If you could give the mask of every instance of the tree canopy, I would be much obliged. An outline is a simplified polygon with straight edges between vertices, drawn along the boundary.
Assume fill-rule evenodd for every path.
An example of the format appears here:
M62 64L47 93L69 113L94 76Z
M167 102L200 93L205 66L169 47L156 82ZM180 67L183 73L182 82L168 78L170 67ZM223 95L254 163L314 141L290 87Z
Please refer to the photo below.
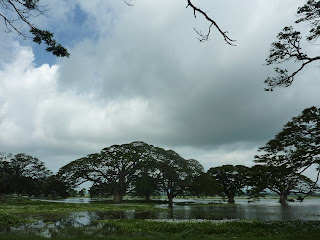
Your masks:
M109 194L114 196L114 202L121 202L124 195L132 188L132 184L139 172L141 164L149 160L149 150L150 146L148 144L141 142L131 142L133 143L119 145L115 145L102 149L100 153L91 154L70 163L60 169L59 173L66 182L73 187L77 186L86 181L91 181L95 183L95 186L103 186L103 189L109 190Z
M199 175L194 177L193 181L191 183L188 188L188 192L192 195L194 195L198 197L209 197L207 196L213 197L217 195L222 196L223 196L223 186L217 181L216 181L215 177L207 173L202 173Z
M304 34L292 26L286 26L277 36L278 40L271 44L270 52L266 62L267 65L279 64L283 64L287 62L294 62L300 64L295 71L290 72L285 68L276 67L275 70L276 76L266 78L265 83L269 86L264 90L271 91L276 87L288 87L293 83L295 76L307 66L312 63L320 60L320 55L311 55L303 46L305 42L312 46L315 45L320 35L320 1L308 0L306 4L298 8L297 13L298 18L295 22L296 24L305 23L308 29L308 35L304 38Z
M157 178L159 179L160 189L168 195L169 206L172 206L174 197L178 196L183 194L187 189L195 177L199 176L203 171L203 167L198 161L193 159L187 160L183 158L178 154L172 150L167 150L160 148L155 148L155 159L159 167L156 171L158 174Z
M280 169L284 175L292 176L291 179L295 178L300 181L305 177L300 177L306 170L312 166L315 166L317 171L317 178L314 183L314 188L319 179L320 171L320 109L315 107L311 107L304 110L299 116L292 118L277 135L264 146L259 149L261 154L255 156L255 162L269 166L278 168L277 173ZM309 181L304 178L304 182ZM312 186L310 186L311 190Z
M230 203L234 203L235 202L234 197L237 195L243 194L243 188L247 185L248 173L248 167L241 165L235 165L237 166L229 165L223 165L223 166L211 168L207 171L208 174L214 177L216 181L217 181L222 185L223 191L223 192L228 199L229 204Z
M288 200L288 196L291 194L302 195L313 193L318 188L311 179L305 176L294 171L290 168L288 168L284 165L280 166L254 165L250 170L250 175L249 186L251 186L250 192L250 196L255 197L262 195L264 195L266 190L268 190L278 195L279 195L279 203L286 204Z
M255 156L255 162L260 163L264 163L268 165L279 166L285 165L287 168L291 168L300 173L302 173L312 165L316 165L319 172L320 172L320 109L315 107L311 107L304 110L299 116L292 118L277 135L264 146L259 149L262 154Z
M26 154L20 153L15 155L2 153L0 156L0 198L4 199L7 194L25 194L31 196L47 196L56 197L61 196L66 197L68 194L68 189L64 184L58 177L54 176L52 172L46 168L43 162L36 158Z
M135 192L141 194L141 191L148 198L153 193L157 191L161 191L167 194L170 206L173 204L173 198L184 192L191 182L194 176L199 175L203 170L202 164L195 160L186 160L172 150L167 150L147 144L143 142L134 142L127 144L115 145L105 148L99 153L92 154L74 161L61 168L59 173L69 186L74 187L79 185L86 181L90 181L94 183L89 193L97 195L114 195L114 202L118 203L122 201L123 196L128 193ZM136 184L143 184L138 186Z

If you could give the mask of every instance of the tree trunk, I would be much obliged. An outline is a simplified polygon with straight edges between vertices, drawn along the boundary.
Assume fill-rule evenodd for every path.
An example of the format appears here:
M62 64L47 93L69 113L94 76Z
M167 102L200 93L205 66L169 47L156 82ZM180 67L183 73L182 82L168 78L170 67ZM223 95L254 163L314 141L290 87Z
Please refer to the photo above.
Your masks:
M286 192L282 192L280 195L279 203L283 205L285 205L287 203L287 199L288 195Z
M121 203L123 199L124 194L120 193L121 192L116 192L114 196L113 202L116 203Z
M172 195L168 195L168 203L170 208L174 207L173 206L173 196Z
M229 195L228 198L228 203L231 204L235 203L234 196L235 195Z
M151 195L150 194L146 194L145 196L145 200L149 202L151 199Z
M6 194L2 192L1 194L0 192L0 201L4 201L6 197Z

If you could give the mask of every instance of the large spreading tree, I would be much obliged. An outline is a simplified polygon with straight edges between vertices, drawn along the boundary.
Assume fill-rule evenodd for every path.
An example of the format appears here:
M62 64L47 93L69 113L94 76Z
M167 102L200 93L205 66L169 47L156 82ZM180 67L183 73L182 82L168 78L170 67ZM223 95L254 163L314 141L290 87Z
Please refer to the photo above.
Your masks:
M298 196L309 194L319 189L318 188L311 179L301 174L296 173L292 168L288 168L284 165L280 166L256 165L250 168L250 179L249 184L251 188L249 192L251 197L259 197L262 195L266 194L266 191L270 191L275 194L279 195L279 203L285 205L288 201L288 195L293 194L300 195Z
M243 189L246 187L248 178L248 167L241 165L225 165L211 168L206 172L210 175L214 177L216 181L220 183L222 185L224 196L228 197L228 203L234 203L235 201L234 199L236 195L239 195L244 194Z
M158 181L159 179L160 190L166 194L168 198L169 207L173 207L173 200L175 196L182 195L186 191L192 182L194 178L202 174L203 172L203 167L197 160L191 159L187 160L182 157L173 150L167 150L160 148L155 148L154 155L158 169L156 170Z
M113 145L104 149L99 153L91 154L77 160L71 162L60 169L59 174L70 186L75 187L85 182L90 181L94 183L93 187L100 189L105 189L105 194L114 196L114 202L119 203L121 202L125 194L132 190L134 181L137 177L142 164L150 160L149 150L151 146L143 142L131 142L133 143L118 145Z
M20 153L15 155L11 154L0 154L0 198L5 198L5 195L14 193L19 194L24 194L38 196L45 194L44 190L46 186L48 178L53 174L46 168L43 162L36 158L29 155L22 153Z
M313 185L315 188L320 175L320 109L315 107L311 107L304 110L299 116L292 118L277 135L264 146L259 149L261 154L255 156L255 162L268 166L281 168L284 173L283 174L289 173L299 178L306 170L313 166L316 168L317 174ZM309 192L312 193L312 187Z
M127 144L115 145L105 148L99 153L92 154L74 161L66 165L60 169L59 174L71 188L78 186L87 181L94 182L90 192L94 195L101 196L110 195L114 196L114 202L119 203L122 201L124 195L130 193L135 193L139 195L144 195L148 200L154 192L162 192L166 193L168 197L169 205L172 206L174 197L178 195L182 195L192 181L194 176L196 176L203 172L203 168L199 162L193 159L189 160L184 159L174 151L152 146L143 142L134 142Z
M217 195L222 196L223 196L223 186L217 181L216 181L215 177L207 173L202 173L199 175L194 177L192 182L190 184L187 189L190 194L199 197L213 197Z

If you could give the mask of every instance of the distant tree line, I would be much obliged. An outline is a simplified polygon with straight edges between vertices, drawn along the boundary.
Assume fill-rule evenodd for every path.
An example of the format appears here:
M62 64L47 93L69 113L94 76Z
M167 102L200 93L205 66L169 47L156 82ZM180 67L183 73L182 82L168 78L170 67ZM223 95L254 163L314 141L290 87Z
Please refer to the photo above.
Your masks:
M227 199L229 203L234 203L235 196L246 194L253 198L264 196L268 191L279 195L279 202L285 205L290 194L299 195L301 200L320 189L317 184L320 173L320 108L312 107L304 110L299 116L289 121L279 133L263 147L259 149L260 155L255 156L255 164L252 168L241 165L225 165L211 168L205 172L203 166L195 159L185 159L172 150L168 150L141 142L135 142L119 145L114 145L102 149L100 153L94 153L73 161L61 168L56 176L45 167L44 163L33 157L25 154L0 154L0 198L4 199L7 194L17 194L41 197L48 197L52 198L74 196L84 196L86 192L83 188L79 193L74 190L83 183L89 181L93 183L89 191L90 195L94 197L99 197L113 196L114 203L121 203L125 195L143 196L147 201L153 196L163 194L167 195L169 205L173 206L173 199L178 196L220 196ZM317 166L317 179L314 181L302 174L312 166Z
M53 198L60 197L66 197L69 195L68 192L67 185L55 175L45 167L44 163L37 159L31 156L22 153L14 155L1 153L0 156L0 199L5 199L6 195L11 194L26 195L38 197L49 197Z

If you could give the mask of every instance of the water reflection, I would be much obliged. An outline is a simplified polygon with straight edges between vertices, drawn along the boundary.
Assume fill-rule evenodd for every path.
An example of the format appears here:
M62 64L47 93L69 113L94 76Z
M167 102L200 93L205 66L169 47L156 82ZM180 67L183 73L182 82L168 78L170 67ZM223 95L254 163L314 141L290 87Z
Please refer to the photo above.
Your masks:
M211 200L194 200L188 200L189 203L193 202L193 205L177 205L183 201L181 200L176 201L174 207L170 209L166 204L162 204L155 207L164 209L166 211L133 211L135 210L102 212L94 211L77 212L57 214L51 213L41 213L29 215L23 215L33 221L18 228L13 228L10 230L27 233L33 233L47 237L52 237L59 233L60 234L71 228L84 228L87 232L89 228L104 231L112 231L109 229L105 229L106 225L100 223L96 220L117 219L200 219L213 220L236 219L276 220L320 220L320 199L307 199L302 203L298 202L290 203L286 206L281 206L275 199L261 200L260 202L248 203L245 199L236 201L239 203L234 205L224 204L205 204Z
M281 206L277 201L277 199L263 199L258 202L248 203L247 199L237 199L237 204L233 205L225 204L220 204L221 200L203 199L175 199L175 204L173 208L169 209L167 204L161 204L156 207L168 210L166 211L152 212L138 211L98 212L78 213L71 213L67 218L72 219L76 219L82 223L87 221L87 224L94 220L113 219L205 219L212 220L235 219L277 220L320 220L320 198L315 198L313 199L307 199L303 202L291 202L285 206ZM97 202L98 200L87 198L76 198L72 199L57 200L60 202L73 203L82 203ZM178 205L183 203L185 205Z
M265 199L258 202L248 203L246 199L237 200L237 204L208 204L211 200L201 200L195 199L185 200L185 203L193 203L190 205L179 205L183 200L177 199L174 206L171 210L166 203L155 206L167 211L136 211L132 210L124 211L98 212L81 212L55 215L53 214L34 214L29 217L33 219L41 219L45 222L47 221L56 222L63 221L75 227L80 226L87 225L96 220L113 219L203 219L212 220L235 219L277 220L320 220L320 199L306 199L303 203L297 202L290 203L285 206L281 206L276 199ZM69 200L65 200L66 202L70 202Z

